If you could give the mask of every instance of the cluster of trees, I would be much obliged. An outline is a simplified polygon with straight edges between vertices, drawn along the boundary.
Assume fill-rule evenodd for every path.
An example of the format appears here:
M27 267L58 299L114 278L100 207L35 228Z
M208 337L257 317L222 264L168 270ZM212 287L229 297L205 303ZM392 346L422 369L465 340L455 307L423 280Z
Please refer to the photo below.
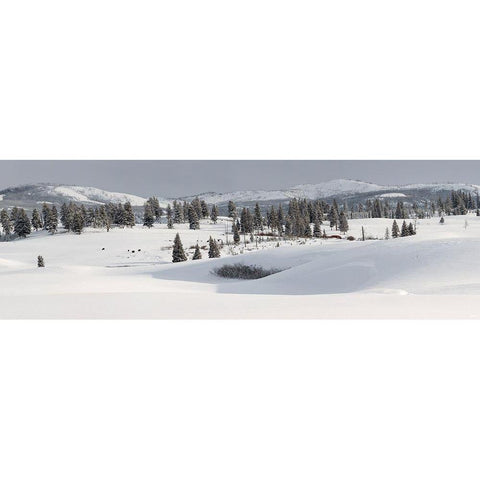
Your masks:
M187 257L183 247L179 234L177 233L174 240L172 255L172 262L175 263L180 262L187 261ZM217 241L211 237L209 239L209 245L208 258L216 258L220 257L220 249ZM197 242L192 260L198 260L202 258L200 247Z
M480 201L478 193L474 195L470 192L466 192L462 190L453 190L444 198L439 197L436 201L425 202L421 205L416 202L410 205L405 204L403 201L391 202L387 199L368 199L364 204L360 203L349 209L345 203L343 207L345 212L349 211L349 218L389 218L396 219L419 218L429 218L436 215L440 216L445 215L463 215L468 213L474 211L480 216Z
M266 227L279 236L296 237L320 237L326 235L324 230L322 234L321 226L324 220L328 220L330 227L345 233L349 228L346 211L339 208L335 199L331 205L319 200L310 201L305 199L298 199L294 198L288 204L285 213L281 203L278 207L272 206L268 208L264 217L257 202L252 212L244 207L238 215L234 202L229 202L228 209L228 214L232 219L232 231L234 235L234 242L238 243L240 234L250 234L263 232Z
M33 210L31 218L30 219L24 208L13 207L9 215L6 209L4 209L0 212L0 223L5 236L8 240L13 235L22 238L26 238L31 232L33 227L37 232L40 229L44 229L53 234L56 232L58 225L58 214L55 206L50 207L44 203L41 215L37 209Z
M63 226L67 231L71 231L78 234L82 233L84 227L102 228L106 228L108 232L112 225L120 227L131 227L135 226L136 220L131 203L127 201L128 202L115 204L109 203L96 207L91 207L87 208L83 205L79 205L72 202L68 204L63 204L60 210L60 220Z
M400 229L395 219L392 225L392 238L404 237L414 235L416 234L416 230L415 226L411 222L407 225L406 221L404 220ZM385 234L385 238L388 239L390 235L389 234L388 227Z
M191 202L187 202L173 201L173 206L168 203L166 210L167 228L172 229L175 224L189 223L189 229L196 230L200 229L200 219L210 218L215 224L217 221L219 213L216 205L213 205L210 209L206 202L197 197ZM144 213L144 226L152 227L154 222L150 213L150 209L146 203Z

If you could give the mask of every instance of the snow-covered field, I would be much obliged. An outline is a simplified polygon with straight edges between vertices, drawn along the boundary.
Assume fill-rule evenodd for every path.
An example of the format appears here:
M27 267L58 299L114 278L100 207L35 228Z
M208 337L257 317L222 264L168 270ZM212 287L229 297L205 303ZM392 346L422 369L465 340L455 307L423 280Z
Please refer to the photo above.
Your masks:
M34 233L27 239L0 243L0 297L2 318L366 318L480 318L480 217L470 216L446 217L444 226L435 218L417 221L417 236L383 240L386 226L391 229L392 220L386 219L350 220L350 234L359 239L362 225L368 237L378 237L382 240L357 241L313 239L303 242L267 242L232 248L225 246L219 259L208 259L207 250L202 250L203 260L191 261L196 242L206 247L209 236L225 240L225 226L223 220L215 225L203 220L200 230L191 231L186 224L169 231L163 223L149 230L139 225L132 229L113 229L109 232L88 229L81 235L62 233L51 236L43 232ZM257 280L227 280L213 275L212 269L223 264L237 262L283 269L279 273ZM171 263L171 245L178 230L190 261L175 264ZM37 254L44 256L46 268L36 267Z

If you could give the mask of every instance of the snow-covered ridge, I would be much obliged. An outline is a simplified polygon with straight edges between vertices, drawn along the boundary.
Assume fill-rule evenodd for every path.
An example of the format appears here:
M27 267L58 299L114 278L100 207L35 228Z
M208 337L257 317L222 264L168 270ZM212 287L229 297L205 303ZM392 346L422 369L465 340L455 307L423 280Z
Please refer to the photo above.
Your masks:
M287 200L291 198L307 198L311 199L332 197L337 195L363 193L383 190L392 188L371 183L353 180L340 179L314 184L305 184L297 185L287 189L281 190L253 190L239 191L219 194L210 192L199 194L198 197L202 198L208 203L224 203L230 200L234 201L244 201ZM186 197L188 200L194 197Z
M52 195L66 197L74 201L86 203L92 203L101 204L110 202L115 203L119 202L121 203L130 202L134 206L141 206L145 203L146 198L130 194L115 192L111 192L93 187L71 186L52 186L49 191Z
M439 183L399 185L381 185L362 181L343 179L339 179L315 184L306 184L298 185L282 190L248 190L217 194L209 192L197 195L208 203L224 204L230 200L237 202L247 202L275 200L287 200L294 197L311 199L350 196L372 192L376 198L393 198L408 197L403 191L424 190L433 192L455 190L463 190L474 192L480 190L480 185L460 183ZM186 197L187 201L195 197Z

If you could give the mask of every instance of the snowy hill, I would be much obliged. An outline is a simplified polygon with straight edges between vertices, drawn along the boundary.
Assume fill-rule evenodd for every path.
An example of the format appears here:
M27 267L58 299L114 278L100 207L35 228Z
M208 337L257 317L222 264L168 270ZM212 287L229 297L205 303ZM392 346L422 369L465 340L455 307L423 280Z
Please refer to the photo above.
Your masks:
M324 198L377 191L390 188L371 183L352 180L339 179L315 184L307 184L297 185L287 189L281 190L253 190L239 191L219 194L210 192L197 195L202 198L208 203L222 204L231 200L235 202L250 202L274 200L287 200L295 197L313 199L320 198ZM186 200L194 199L195 196L185 197Z
M452 190L463 190L475 193L480 189L479 185L459 183L439 183L400 185L382 185L354 180L341 179L314 184L306 184L298 185L282 190L249 190L218 194L210 192L196 195L208 203L222 205L231 200L241 205L256 202L277 202L287 201L292 198L323 199L335 198L340 201L347 199L354 201L363 201L368 198L399 199L407 201L419 201L435 199L440 195L444 195ZM184 197L185 200L192 200L195 196Z
M98 205L110 202L115 203L119 202L124 203L128 201L134 206L143 206L146 199L142 197L126 193L112 192L93 187L47 184L31 184L5 189L0 192L0 207L7 207L18 206L26 208L33 208L44 202L48 203L61 204L65 202L76 202L93 205Z
M283 202L287 202L292 198L323 199L336 199L341 202L346 200L350 203L363 202L368 199L378 198L394 201L401 200L409 203L435 200L440 196L445 196L452 190L463 190L474 193L480 189L480 185L457 183L438 183L401 185L382 185L355 180L339 179L319 183L297 185L290 188L278 190L245 190L226 193L207 192L178 199L190 201L197 196L203 199L209 204L216 204L223 208L231 200L239 206L248 206L257 202L262 206ZM10 188L0 191L0 208L10 208L16 205L30 210L45 202L59 205L71 201L91 205L109 203L124 203L128 201L135 207L141 207L145 204L146 198L127 193L113 192L93 187L68 185L44 184L29 184ZM175 199L162 197L157 191L150 194L158 196L161 207L166 207L167 203L171 203Z

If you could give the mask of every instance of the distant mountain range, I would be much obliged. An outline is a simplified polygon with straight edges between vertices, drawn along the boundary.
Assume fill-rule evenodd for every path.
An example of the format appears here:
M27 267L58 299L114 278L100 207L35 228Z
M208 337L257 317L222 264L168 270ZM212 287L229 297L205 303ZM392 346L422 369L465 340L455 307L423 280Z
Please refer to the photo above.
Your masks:
M185 197L179 197L178 200L191 200L197 196L203 199L209 204L216 204L221 207L227 204L229 200L233 200L238 206L248 206L257 202L262 205L287 202L292 198L324 199L350 203L363 202L368 199L380 198L392 201L401 200L408 203L419 202L436 199L440 196L444 196L452 190L462 190L475 193L480 189L479 185L463 183L443 183L415 184L399 186L388 186L353 180L340 179L314 184L304 184L281 190L249 190L226 193L207 192ZM0 208L9 208L17 206L31 210L45 202L60 205L65 202L76 202L88 205L98 205L110 202L116 203L129 201L134 207L142 207L147 198L126 193L112 192L93 187L41 183L17 186L0 191ZM158 192L153 192L159 199L161 205L165 206L175 199L162 197Z

